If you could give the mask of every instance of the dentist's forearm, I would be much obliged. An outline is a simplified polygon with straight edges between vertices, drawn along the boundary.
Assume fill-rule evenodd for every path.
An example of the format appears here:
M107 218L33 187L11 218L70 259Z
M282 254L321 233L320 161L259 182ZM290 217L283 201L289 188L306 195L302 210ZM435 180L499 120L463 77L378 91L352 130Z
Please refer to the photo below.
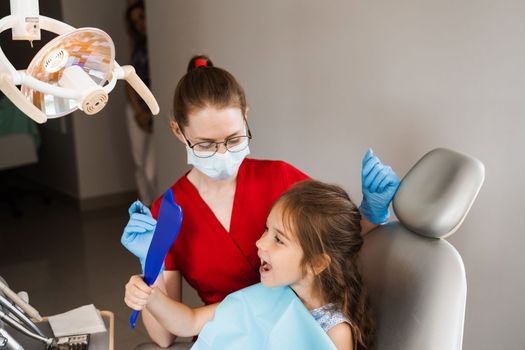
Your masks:
M364 236L375 228L379 226L379 225L372 223L362 216L361 221L361 236Z

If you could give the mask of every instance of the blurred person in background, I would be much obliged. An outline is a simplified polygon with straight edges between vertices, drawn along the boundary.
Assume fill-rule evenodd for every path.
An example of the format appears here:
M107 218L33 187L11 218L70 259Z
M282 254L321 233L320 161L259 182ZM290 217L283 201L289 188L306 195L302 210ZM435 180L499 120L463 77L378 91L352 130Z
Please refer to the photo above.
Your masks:
M135 176L139 197L142 202L146 204L151 204L155 198L156 185L155 160L153 140L153 122L152 115L146 104L128 84L127 89L128 102L126 108L126 116L133 160L135 167ZM131 53L131 64L135 69L137 74L149 88L150 85L145 14L144 1L137 1L130 4L127 9L125 16L130 41Z

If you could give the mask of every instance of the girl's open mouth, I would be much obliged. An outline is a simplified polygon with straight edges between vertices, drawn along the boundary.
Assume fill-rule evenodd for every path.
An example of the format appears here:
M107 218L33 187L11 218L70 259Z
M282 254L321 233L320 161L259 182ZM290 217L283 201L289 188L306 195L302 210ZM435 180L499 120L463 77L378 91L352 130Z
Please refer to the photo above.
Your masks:
M272 268L272 266L267 262L265 260L261 259L261 264L260 269L259 269L261 274L269 272Z

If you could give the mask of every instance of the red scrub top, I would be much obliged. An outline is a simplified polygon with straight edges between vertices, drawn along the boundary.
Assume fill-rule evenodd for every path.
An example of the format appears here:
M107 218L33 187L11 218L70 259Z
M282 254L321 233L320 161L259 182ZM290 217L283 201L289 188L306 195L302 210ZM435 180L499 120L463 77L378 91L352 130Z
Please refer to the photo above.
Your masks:
M220 302L229 294L260 281L259 269L260 263L255 243L262 235L271 206L280 195L286 191L296 182L308 179L307 175L290 165L282 161L258 160L246 158L241 165L238 172L229 232L225 229L188 179L186 175L182 177L171 187L176 201L182 208L183 220L179 235L169 251L165 261L166 270L178 270L197 292L205 304ZM157 219L162 197L152 204L152 216Z

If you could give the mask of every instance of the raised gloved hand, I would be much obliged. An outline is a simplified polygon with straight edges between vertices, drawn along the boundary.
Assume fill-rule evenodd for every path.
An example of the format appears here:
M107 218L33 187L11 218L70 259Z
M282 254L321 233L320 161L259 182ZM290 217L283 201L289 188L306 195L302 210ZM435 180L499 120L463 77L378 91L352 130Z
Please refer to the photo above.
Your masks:
M400 180L390 166L383 165L379 159L373 153L370 147L362 160L362 184L363 200L360 206L360 212L367 220L374 224L382 224L388 221L390 215L389 206L400 184Z
M139 258L143 272L147 254L157 222L152 216L150 209L138 200L131 204L128 210L130 217L122 235L121 240L122 245L132 253Z

